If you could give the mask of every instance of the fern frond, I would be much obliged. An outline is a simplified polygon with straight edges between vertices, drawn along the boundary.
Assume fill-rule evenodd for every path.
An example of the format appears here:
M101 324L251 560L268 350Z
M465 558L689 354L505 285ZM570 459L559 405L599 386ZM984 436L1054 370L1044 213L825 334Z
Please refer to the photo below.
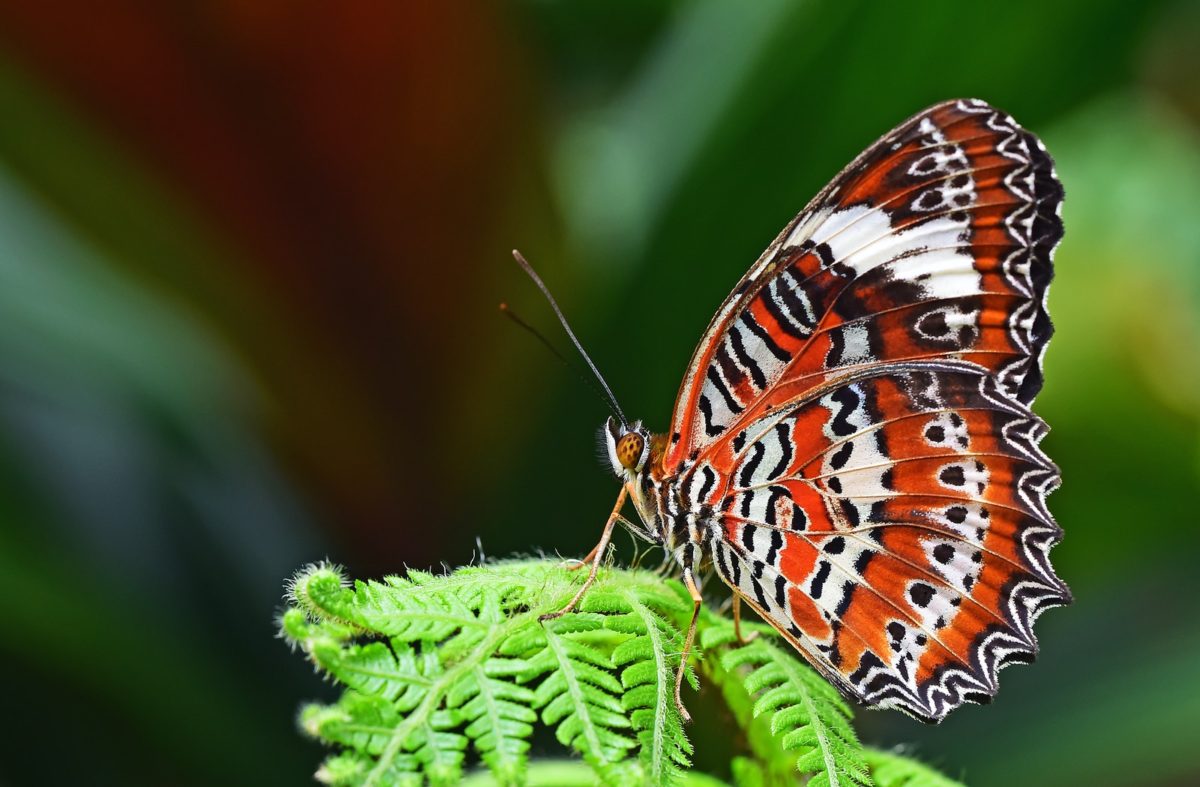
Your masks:
M530 779L529 741L538 723L552 729L560 743L581 755L601 783L619 785L701 784L706 777L687 772L693 751L674 702L674 682L692 605L681 584L639 571L603 570L576 611L542 623L541 615L559 610L575 593L584 577L548 561L521 561L463 568L442 577L422 572L351 584L339 568L324 563L308 567L291 582L280 628L283 637L306 654L320 672L345 687L335 704L310 704L301 711L300 722L306 733L336 748L315 774L321 782L347 787L460 783L470 756L483 763L497 785L518 785ZM700 628L704 672L721 690L751 745L751 756L737 758L732 766L740 784L787 783L807 774L810 784L855 787L869 784L868 761L882 787L915 787L952 784L921 764L879 751L865 756L849 724L849 710L834 690L790 652L762 639L741 648L733 641L731 622L705 609ZM697 678L689 665L685 674L695 687Z
M682 776L680 769L689 766L692 747L683 730L682 720L674 702L674 680L684 641L679 629L667 616L679 617L690 614L690 605L683 603L677 595L663 592L661 588L635 586L616 591L612 599L598 597L589 601L588 608L602 605L614 610L605 621L608 628L631 636L613 651L612 664L620 669L620 681L624 690L622 705L641 745L640 756L647 779L653 784L673 784Z
M514 670L500 658L480 665L447 695L447 705L458 709L467 726L465 731L501 785L518 784L523 781L529 741L537 715L532 709L535 698L533 691L510 681Z
M556 736L560 742L577 750L600 772L610 771L615 764L622 762L635 743L622 733L632 725L624 714L620 701L621 685L609 669L610 657L578 635L604 628L603 616L598 614L571 614L546 623L543 633L545 645L530 661L521 678L526 681L545 676L536 689L534 706L540 709L543 722L556 728Z
M799 751L795 766L801 774L813 774L808 784L814 787L858 787L872 784L861 746L850 723L852 712L835 689L791 652L783 650L762 636L747 644L734 648L722 655L722 667L728 671L746 671L743 688L755 698L752 709L753 717L770 714L770 731L785 751ZM718 636L709 636L708 641L720 640Z

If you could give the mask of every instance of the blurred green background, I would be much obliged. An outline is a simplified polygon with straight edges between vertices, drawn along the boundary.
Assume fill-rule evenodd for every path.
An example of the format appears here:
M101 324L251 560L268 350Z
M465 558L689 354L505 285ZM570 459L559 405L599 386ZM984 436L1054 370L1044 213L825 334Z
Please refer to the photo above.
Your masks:
M616 488L595 457L594 432L606 413L589 389L495 311L501 299L557 337L547 310L507 256L518 245L541 270L630 413L664 429L685 362L716 306L777 230L848 160L892 125L930 103L959 95L986 98L1044 137L1066 186L1066 232L1050 303L1057 326L1038 409L1054 428L1044 445L1062 467L1065 485L1050 501L1067 534L1054 559L1079 601L1042 619L1038 664L1005 672L995 704L960 710L935 729L889 712L860 712L859 731L873 745L912 744L915 754L974 785L1200 783L1200 438L1200 5L1156 2L873 3L820 1L610 0L365 4L257 2L55 4L2 0L0 10L0 662L4 678L0 774L2 784L306 784L323 754L293 727L298 704L331 691L273 635L283 579L305 562L329 556L359 576L471 561L479 543L489 557L542 549L580 555L593 544ZM718 765L723 733L714 717L695 728L702 763Z

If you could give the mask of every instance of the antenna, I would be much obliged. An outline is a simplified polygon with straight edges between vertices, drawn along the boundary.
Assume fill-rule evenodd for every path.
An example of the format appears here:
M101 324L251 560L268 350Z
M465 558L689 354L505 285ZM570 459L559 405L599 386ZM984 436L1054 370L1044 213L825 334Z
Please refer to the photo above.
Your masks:
M593 377L585 373L579 366L564 355L538 330L521 317L506 303L502 301L499 305L500 311L517 325L531 334L558 360L566 367L579 376L579 378L605 402L614 416L621 417L618 412L612 410L612 406L603 389L598 386Z
M572 330L565 316L547 287L529 263L518 250L513 250L513 257L523 270L530 277L546 299L572 342L600 385L609 406L624 426L628 427L628 422L615 397L610 388ZM565 362L565 358L539 333L513 313L505 304L501 304L501 310L516 322L532 332L558 357Z

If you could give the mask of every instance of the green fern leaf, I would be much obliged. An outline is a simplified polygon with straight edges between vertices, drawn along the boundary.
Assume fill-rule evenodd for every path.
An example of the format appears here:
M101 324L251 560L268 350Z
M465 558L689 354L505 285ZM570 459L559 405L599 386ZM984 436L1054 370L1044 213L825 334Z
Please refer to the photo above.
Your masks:
M755 717L770 714L772 732L784 750L800 751L795 766L800 773L813 775L808 784L814 787L853 787L872 784L861 746L850 724L851 711L833 687L793 655L760 637L749 644L729 650L722 658L722 666L729 671L749 669L744 682L745 691L756 697L752 711Z
M421 768L431 784L439 787L457 784L461 780L464 751L468 742L465 736L451 731L459 725L455 714L444 712L435 712L429 716L429 720L417 729L406 743L406 748L411 749L415 757L421 764Z
M547 623L544 630L545 648L530 661L525 677L546 675L535 691L535 707L540 708L543 722L556 728L556 736L560 742L581 752L586 760L601 769L621 761L634 743L621 732L632 725L624 714L620 700L621 684L608 669L610 657L577 636L603 626L603 615L568 615Z
M502 678L513 675L512 668L497 660L474 668L473 672L448 694L447 702L450 707L460 708L461 717L467 722L466 734L475 744L483 759L501 784L518 784L523 782L528 741L538 715L530 708L536 698L532 690Z
M630 588L608 603L624 612L609 616L604 623L609 628L632 636L613 650L612 663L621 668L620 679L624 692L621 702L641 745L640 756L646 776L653 784L672 784L682 776L680 769L689 766L692 748L685 735L680 715L675 705L673 686L683 641L677 626L668 621L663 613L679 616L690 613L690 605L681 603L678 597L653 588Z

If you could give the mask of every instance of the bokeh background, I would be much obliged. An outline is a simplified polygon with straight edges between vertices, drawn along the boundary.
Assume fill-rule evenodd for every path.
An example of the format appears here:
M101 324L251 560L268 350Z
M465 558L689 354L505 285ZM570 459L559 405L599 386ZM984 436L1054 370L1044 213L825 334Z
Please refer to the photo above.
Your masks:
M6 784L245 785L306 784L323 753L293 726L298 704L331 691L273 635L283 579L306 562L327 557L364 576L538 549L580 555L592 545L616 488L595 457L594 431L606 412L584 383L495 311L502 299L559 340L550 314L507 255L517 245L540 267L629 413L664 428L686 360L715 307L778 229L852 156L897 122L931 102L962 95L986 98L1044 137L1066 186L1066 230L1050 305L1058 327L1038 408L1054 428L1044 445L1063 468L1064 486L1050 501L1067 534L1054 559L1079 601L1042 619L1039 664L1006 672L995 704L963 709L935 729L891 713L859 713L860 733L877 746L909 742L916 754L974 785L1200 783L1200 429L1200 6L1176 2L869 3L836 1L610 0L363 4L257 2L64 4L2 0L0 19L0 781ZM718 728L696 727L701 752L720 749Z

